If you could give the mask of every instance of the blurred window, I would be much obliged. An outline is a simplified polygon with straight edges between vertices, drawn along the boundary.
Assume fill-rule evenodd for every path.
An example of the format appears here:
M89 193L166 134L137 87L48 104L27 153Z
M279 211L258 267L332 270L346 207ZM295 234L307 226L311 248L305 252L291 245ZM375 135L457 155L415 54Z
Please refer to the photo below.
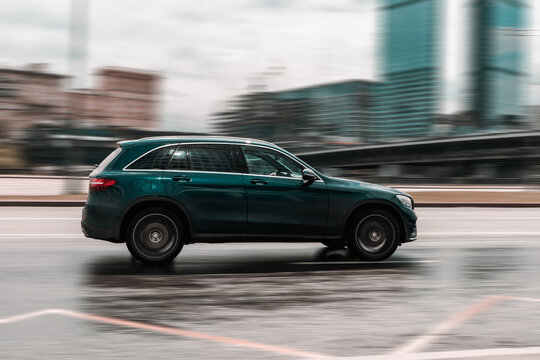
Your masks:
M303 167L291 158L276 151L268 149L245 146L243 150L249 173L254 174L288 177L302 178L302 173Z
M143 169L156 170L154 169L162 170L166 169L173 153L175 152L177 145L172 145L159 148L145 155L134 162L128 166L128 169Z
M189 152L190 166L191 170L215 172L234 172L239 173L243 172L244 165L236 147L228 145L201 144L189 145Z
M167 169L170 170L188 170L189 168L187 153L187 150L185 146L179 146L176 150L172 156L171 160Z

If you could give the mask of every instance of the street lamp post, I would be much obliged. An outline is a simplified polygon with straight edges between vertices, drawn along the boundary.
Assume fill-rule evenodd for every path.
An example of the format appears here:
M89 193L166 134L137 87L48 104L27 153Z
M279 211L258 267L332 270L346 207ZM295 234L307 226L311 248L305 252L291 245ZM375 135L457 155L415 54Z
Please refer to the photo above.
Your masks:
M73 131L74 123L81 114L77 114L76 107L76 97L73 90L79 88L84 88L88 53L88 26L89 0L71 0L70 5L69 49L68 54L69 71L71 78L69 89L67 93L67 112L66 131L68 135ZM67 176L64 185L64 194L72 194L80 192L78 181L72 178L77 160L78 145L74 137L69 138L69 148L66 148L65 155L65 172ZM84 92L81 96L81 101L86 101ZM84 109L84 102L81 107Z

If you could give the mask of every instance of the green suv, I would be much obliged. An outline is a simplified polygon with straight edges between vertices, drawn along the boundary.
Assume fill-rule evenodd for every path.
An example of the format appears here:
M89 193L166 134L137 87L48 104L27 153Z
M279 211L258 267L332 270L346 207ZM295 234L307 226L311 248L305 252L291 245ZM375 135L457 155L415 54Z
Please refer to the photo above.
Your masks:
M416 216L411 196L397 190L368 183L326 176L293 155L271 143L251 139L212 137L156 137L122 142L90 175L89 195L82 213L82 230L87 237L125 243L134 258L146 263L163 263L173 260L186 244L201 242L254 241L316 241L333 248L348 247L351 253L364 260L376 261L386 259L402 244L416 239Z

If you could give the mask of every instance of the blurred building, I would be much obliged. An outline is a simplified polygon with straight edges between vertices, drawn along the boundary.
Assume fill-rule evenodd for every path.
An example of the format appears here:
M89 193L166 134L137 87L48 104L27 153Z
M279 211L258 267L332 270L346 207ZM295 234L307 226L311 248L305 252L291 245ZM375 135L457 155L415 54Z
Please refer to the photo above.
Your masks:
M65 115L66 110L65 81L67 76L48 72L46 64L30 64L21 69L5 68L0 68L0 136L5 137L11 136L35 123L36 121L62 119Z
M470 4L471 39L470 50L472 72L470 78L470 109L474 114L477 120L479 128L483 130L493 130L518 127L524 120L525 111L523 107L524 87L526 83L525 58L526 47L524 29L527 23L526 18L531 9L525 0L472 0Z
M97 78L97 86L92 89L73 90L69 92L69 112L75 118L92 124L123 127L130 127L151 130L157 128L159 115L161 77L154 72L139 70L109 67L105 67L97 70L95 74Z
M527 109L527 116L530 122L529 121L529 126L531 129L540 130L540 105L531 105L526 107Z
M66 87L67 76L49 72L46 64L31 64L21 69L0 68L0 137L15 137L21 131L39 122L65 122L73 119L76 125L101 125L153 129L157 127L159 115L161 77L153 72L118 68L102 68L97 71L98 84L94 89L71 90Z
M303 88L272 92L259 92L242 95L232 101L226 111L214 114L212 121L215 129L221 134L258 138L276 142L288 148L295 148L300 145L307 146L324 143L337 145L342 144L372 142L374 124L373 119L373 90L376 84L370 81L358 80L350 80L341 82L326 84L321 84Z
M441 99L440 60L439 56L441 27L440 8L443 4L443 0L381 0L380 19L382 24L380 44L380 76L381 83L376 92L376 117L378 138L382 142L395 139L414 138L429 136L433 125L440 113Z

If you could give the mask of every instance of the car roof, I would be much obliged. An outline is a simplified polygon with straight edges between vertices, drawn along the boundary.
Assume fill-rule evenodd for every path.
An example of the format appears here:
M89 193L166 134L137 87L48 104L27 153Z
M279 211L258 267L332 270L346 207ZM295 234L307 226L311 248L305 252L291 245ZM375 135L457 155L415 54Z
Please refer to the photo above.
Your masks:
M203 143L212 142L218 143L241 144L249 144L277 147L275 144L262 140L247 138L234 137L216 136L158 136L156 137L149 137L131 140L121 141L117 143L120 145L129 144L148 145L153 143L157 146L164 145L168 143L190 143L205 142Z

